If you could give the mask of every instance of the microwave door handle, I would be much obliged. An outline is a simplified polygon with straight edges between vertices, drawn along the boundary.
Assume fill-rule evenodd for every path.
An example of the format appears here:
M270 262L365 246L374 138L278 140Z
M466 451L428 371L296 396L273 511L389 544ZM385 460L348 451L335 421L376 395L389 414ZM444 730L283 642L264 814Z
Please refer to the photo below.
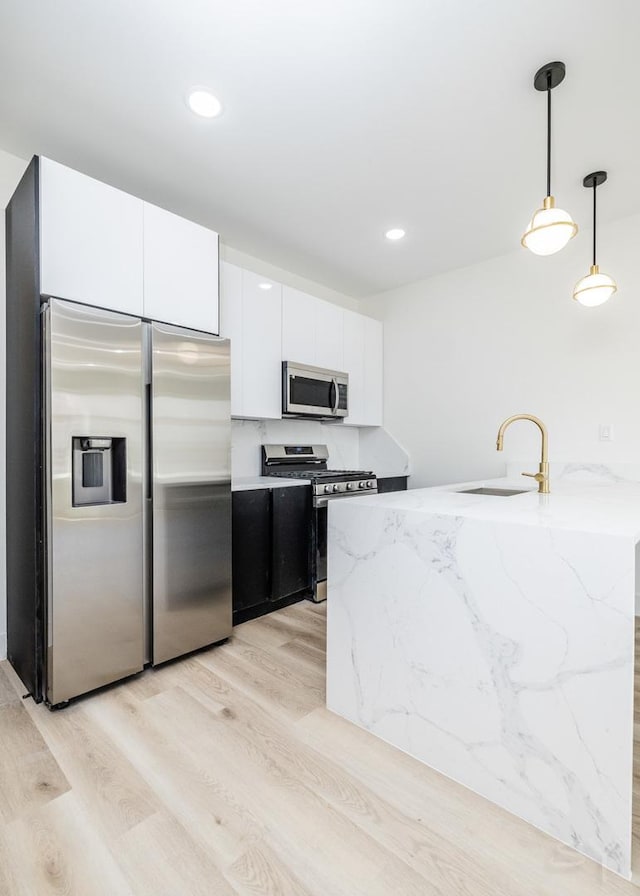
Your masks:
M336 378L332 378L332 384L334 391L334 395L333 414L336 414L338 410L339 400L339 390Z

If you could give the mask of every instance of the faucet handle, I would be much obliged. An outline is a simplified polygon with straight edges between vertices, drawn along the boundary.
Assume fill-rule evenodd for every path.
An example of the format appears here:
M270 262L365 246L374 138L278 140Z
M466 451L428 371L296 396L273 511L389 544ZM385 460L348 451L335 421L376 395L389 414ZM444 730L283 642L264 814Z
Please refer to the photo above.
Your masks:
M544 482L546 478L544 474L540 472L536 473L530 473L524 472L520 475L527 477L533 478L539 483Z

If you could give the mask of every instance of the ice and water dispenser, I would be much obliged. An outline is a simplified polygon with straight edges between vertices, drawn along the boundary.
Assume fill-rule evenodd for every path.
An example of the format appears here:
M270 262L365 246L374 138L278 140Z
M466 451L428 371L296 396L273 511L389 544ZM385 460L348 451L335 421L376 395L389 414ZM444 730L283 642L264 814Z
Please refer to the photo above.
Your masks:
M88 506L126 502L126 439L118 437L99 438L93 437L73 437L72 442L72 472L73 506Z

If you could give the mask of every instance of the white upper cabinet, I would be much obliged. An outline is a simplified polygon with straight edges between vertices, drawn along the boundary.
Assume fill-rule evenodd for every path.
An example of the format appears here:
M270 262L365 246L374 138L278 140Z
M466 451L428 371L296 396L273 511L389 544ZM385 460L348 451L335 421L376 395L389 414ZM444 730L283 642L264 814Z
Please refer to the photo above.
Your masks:
M282 360L297 362L338 371L342 371L344 362L343 347L343 310L339 307L287 286L282 286Z
M349 376L349 414L345 421L346 424L365 426L381 426L383 421L383 326L381 322L357 313L344 310L344 359L345 369Z
M316 300L315 317L316 347L316 366L338 371L344 371L344 353L343 349L344 313L342 308L326 301Z
M282 361L297 362L316 366L316 351L315 310L318 300L311 296L296 289L283 285L282 290Z
M344 370L349 374L349 412L345 422L352 425L365 425L366 418L364 368L365 317L355 312L346 310L343 312L344 330Z
M220 335L230 340L231 380L231 416L242 416L243 353L242 348L242 268L227 262L220 262Z
M216 334L219 332L218 264L218 237L217 233L149 203L144 203L144 316L151 319Z
M242 274L242 375L243 379L242 416L254 418L282 418L282 288L280 284L243 269ZM266 289L267 284L272 288Z
M226 262L221 262L221 335L231 340L231 412L233 416L263 419L281 418L281 286L273 281Z
M40 158L40 281L42 294L61 298L136 315L143 315L143 204L141 200L45 158Z
M40 158L40 286L42 294L79 302L216 334L219 330L218 263L218 235L212 231L48 159Z

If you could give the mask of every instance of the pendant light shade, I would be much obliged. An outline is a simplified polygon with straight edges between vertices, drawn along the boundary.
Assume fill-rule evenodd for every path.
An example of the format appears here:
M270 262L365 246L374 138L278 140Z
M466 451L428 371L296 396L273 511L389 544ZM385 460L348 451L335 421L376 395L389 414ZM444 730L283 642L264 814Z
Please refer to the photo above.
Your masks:
M541 256L550 255L562 249L577 232L578 228L568 212L555 207L555 201L553 196L546 196L542 207L535 212L521 240L522 246Z
M587 307L594 307L602 304L608 300L617 290L617 286L613 278L606 274L600 273L598 265L592 265L589 274L579 280L574 288L573 298L581 304Z
M593 190L593 260L589 274L579 280L574 287L573 298L585 307L593 307L603 304L618 290L615 280L610 276L600 272L596 259L596 188L607 180L607 171L598 171L587 175L583 180L583 186Z
M565 74L565 65L561 62L552 62L539 69L534 78L534 89L547 92L547 194L544 199L542 207L535 211L521 240L521 245L537 255L550 255L560 251L576 234L579 229L568 212L555 207L555 200L551 193L551 90L563 81Z

